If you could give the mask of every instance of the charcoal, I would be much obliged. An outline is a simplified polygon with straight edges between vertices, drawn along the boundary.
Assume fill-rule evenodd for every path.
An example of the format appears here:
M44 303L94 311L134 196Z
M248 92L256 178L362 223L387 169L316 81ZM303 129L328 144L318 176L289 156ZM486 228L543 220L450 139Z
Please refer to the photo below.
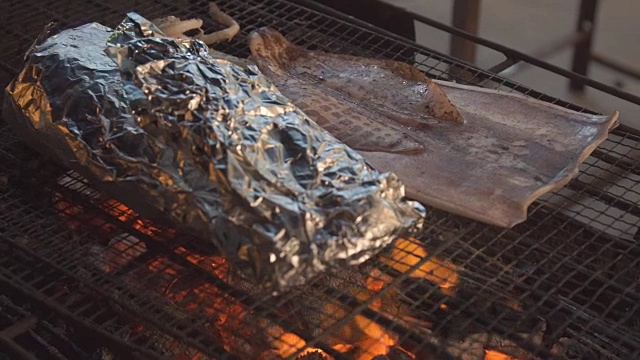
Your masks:
M386 355L379 355L373 358L373 360L413 360L413 358L408 354L404 351L396 347L392 347Z
M328 360L328 358L322 353L318 351L312 351L304 354L298 357L297 360Z

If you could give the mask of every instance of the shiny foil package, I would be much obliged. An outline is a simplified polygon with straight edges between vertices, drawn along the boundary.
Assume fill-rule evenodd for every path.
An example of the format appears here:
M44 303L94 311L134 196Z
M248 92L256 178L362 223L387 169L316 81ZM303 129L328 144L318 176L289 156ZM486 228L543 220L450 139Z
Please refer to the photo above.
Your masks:
M209 54L208 46L197 40L178 40L166 37L153 24L133 12L114 30L94 22L54 34L49 27L31 47L19 74L5 90L4 119L32 146L90 180L99 188L148 218L169 220L179 229L211 242L216 251L226 257L238 273L269 291L276 293L304 283L310 278L327 270L360 264L390 244L396 237L421 228L425 212L424 206L404 198L404 188L395 175L376 171L357 153L323 130L286 98L253 66L243 68Z

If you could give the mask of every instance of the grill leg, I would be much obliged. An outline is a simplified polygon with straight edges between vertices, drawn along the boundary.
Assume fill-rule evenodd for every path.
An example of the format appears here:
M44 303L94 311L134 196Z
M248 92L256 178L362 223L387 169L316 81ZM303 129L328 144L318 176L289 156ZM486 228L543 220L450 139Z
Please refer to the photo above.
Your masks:
M481 0L455 0L453 6L453 10L452 25L455 27L472 34L476 35L478 31L479 16ZM476 59L476 45L474 42L455 36L451 36L450 43L450 52L451 56L458 58L473 64Z
M479 17L481 0L454 0L453 7L452 24L453 26L471 34L476 35L478 31ZM476 49L477 47L475 43L466 39L451 35L450 42L450 55L474 65L476 60ZM472 78L473 74L466 71L460 67L452 65L449 71L454 78L469 80Z
M577 25L577 32L586 34L582 41L578 42L574 48L574 51L572 65L572 71L581 75L587 75L588 67L591 60L593 35L595 26L595 21L598 3L598 0L581 0L578 20ZM570 80L570 90L577 92L584 90L584 85L582 82L575 80Z

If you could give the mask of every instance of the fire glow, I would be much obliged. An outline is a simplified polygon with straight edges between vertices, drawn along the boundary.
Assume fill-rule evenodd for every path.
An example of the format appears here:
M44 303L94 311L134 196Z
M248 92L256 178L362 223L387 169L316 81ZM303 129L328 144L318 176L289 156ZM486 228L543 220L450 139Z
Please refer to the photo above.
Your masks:
M221 290L212 283L203 282L186 289L174 289L171 284L162 290L165 296L186 312L199 312L211 319L211 335L220 341L225 350L232 352L248 347L247 342L252 342L256 329L247 325L256 320L246 321L253 313L246 305ZM390 250L379 258L385 265L412 278L420 278L437 285L444 294L454 296L459 280L456 266L449 262L435 257L431 257L417 239L398 238ZM333 350L358 360L367 360L388 354L392 350L402 353L403 359L417 359L415 355L403 348L399 336L361 314L357 314L333 332L343 341L329 343ZM299 336L269 321L263 321L259 327L270 339L266 350L259 350L258 358L265 360L295 356L298 360L311 353L321 354L325 359L334 359L330 355L307 343ZM375 268L363 279L361 292L351 294L360 301L367 302L371 310L389 314L386 310L399 307L397 298L393 293L395 289L388 285L393 281L393 277ZM100 268L108 273L146 252L145 243L130 235L121 235L110 242L108 249L112 255L101 254L104 265ZM154 238L162 232L164 238L172 236L171 230L161 230L148 221L140 219L136 213L124 205L112 199L105 199L101 204L102 209L117 220L128 224L141 233ZM68 226L73 229L87 225L111 231L115 226L95 217L83 217L82 208L65 199L62 195L56 193L55 201ZM174 252L191 263L202 268L224 282L228 282L231 270L225 258L218 256L203 256L189 251L183 247L175 247ZM148 270L171 277L178 277L176 270L169 265L165 257L159 256L148 263ZM328 302L322 311L327 314L341 314L345 311L339 302ZM509 360L514 359L496 351L485 350L485 360ZM197 352L192 358L203 359L203 355ZM385 294L378 294L385 290Z

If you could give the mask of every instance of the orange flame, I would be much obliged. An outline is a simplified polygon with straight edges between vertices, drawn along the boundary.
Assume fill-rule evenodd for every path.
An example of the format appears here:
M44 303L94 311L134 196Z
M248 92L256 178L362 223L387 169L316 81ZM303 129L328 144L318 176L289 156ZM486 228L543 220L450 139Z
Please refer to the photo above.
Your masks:
M248 312L245 306L220 290L212 284L207 282L202 282L195 286L179 291L174 291L170 287L164 290L167 297L187 312L199 311L213 319L212 324L217 331L214 335L220 339L225 350L230 351L235 348L238 337L245 336L250 339L252 331L242 320ZM190 254L185 257L191 262L199 266L206 259L212 272L223 275L228 271L228 266L223 258L217 257L203 257ZM166 274L177 279L178 271L172 267L167 265L169 260L160 256L150 263L149 269L155 272L161 271ZM178 247L175 252L186 254L186 250ZM202 308L202 304L207 304Z
M519 359L510 356L498 351L494 350L485 350L485 355L484 360L517 360Z
M251 312L246 306L228 295L210 283L202 282L188 289L172 291L171 285L164 291L167 297L186 311L200 311L214 319L212 336L220 339L224 348L230 352L237 348L239 339L251 339L255 329L249 328L244 318ZM339 352L347 353L356 360L368 360L380 355L386 355L392 347L403 350L398 344L399 338L395 333L385 330L382 326L362 315L357 315L336 332L343 343L332 343L333 349ZM414 278L422 278L439 285L444 292L453 295L459 279L454 264L433 257L408 274ZM389 256L380 258L384 263L400 272L409 272L410 268L429 255L416 239L404 239L400 238L395 243ZM285 358L291 356L300 350L303 354L316 351L322 353L328 360L333 358L318 349L307 345L305 341L294 333L285 332L280 326L270 325L264 328L272 339L269 352ZM140 218L133 210L113 199L105 199L100 206L110 215L132 226L143 234L154 237L161 235L167 238L173 234L173 230L161 230L150 222ZM218 256L203 256L179 247L173 251L190 262L216 275L220 279L226 282L230 275L230 267L225 258ZM391 277L376 269L364 280L365 290L355 290L354 296L362 301L370 299L371 295L379 292L393 281ZM113 250L130 251L128 258L135 258L146 250L143 242L131 237L112 244ZM67 201L60 194L56 194L57 203L62 213L69 216L71 226L83 226L82 221L75 221L76 217L82 214L82 208ZM398 308L397 299L392 288L384 294L370 303L370 308L385 313L391 308ZM148 265L149 270L163 273L172 278L178 278L180 272L169 265L167 258L159 257ZM329 315L344 312L343 305L336 302L326 304L324 311ZM111 231L116 228L96 217L88 218L89 225L96 225ZM201 358L202 354L197 353L187 358ZM125 249L129 247L138 248L135 252ZM496 360L500 358L488 358L484 360ZM410 357L415 358L413 354L406 352ZM204 309L199 307L206 303Z
M160 230L149 221L141 219L137 213L123 204L113 199L107 199L102 206L104 210L122 222L129 224L134 228L144 234L150 236L155 236L160 234ZM164 231L171 231L170 228ZM165 234L169 236L173 234Z
M108 232L112 232L116 227L110 224L109 224L98 217L86 214L81 206L72 203L64 198L62 194L56 192L53 197L54 206L62 216L62 221L69 229L76 230L84 227L88 227L92 229L102 229Z
M406 239L400 238L395 241L389 256L382 256L381 260L389 266L400 272L405 273L410 271L409 276L415 278L422 278L438 285L444 293L451 296L455 295L455 287L459 281L456 267L452 263L434 257L423 263L416 269L411 272L411 268L428 256L427 252L415 238ZM354 331L362 332L366 336L350 344L337 344L334 349L341 352L351 351L356 346L362 350L352 354L355 359L362 360L367 360L379 355L387 354L392 347L404 350L398 344L398 336L394 333L387 331L376 323L361 315L357 315L351 322L343 327L340 331L342 337L351 338ZM354 294L360 301L366 301L374 294L379 292L392 282L392 278L375 268L363 282L370 293L362 293ZM378 297L368 305L373 310L389 313L390 309L398 308L397 297L397 289L388 289L385 295ZM401 309L399 312L391 315L402 317ZM410 357L415 358L413 354L405 351ZM429 326L429 323L421 323L425 326Z
M287 332L283 332L278 335L272 332L271 334L275 339L272 343L275 353L282 358L287 358L293 356L297 352L301 350L300 356L313 352L319 352L329 360L333 360L333 357L332 357L321 350L313 347L308 347L304 340L295 334Z
M444 292L450 295L455 294L454 288L458 283L459 279L455 265L447 261L432 257L410 273L409 276L415 278L423 278L431 282L440 286ZM422 247L417 239L413 238L407 239L400 238L396 240L389 256L385 256L381 257L381 261L387 265L402 273L406 273L414 266L428 256L427 250Z
M420 245L419 241L414 238L404 239L399 237L395 242L391 251L388 255L381 256L380 260L387 265L402 273L406 273L410 271L409 276L413 278L423 278L430 282L439 286L442 293L451 297L455 295L455 288L459 282L459 278L456 266L450 262L434 257L431 258L412 271L411 268L421 262L423 259L428 257L428 253L424 247ZM446 310L446 304L441 304L440 307Z

